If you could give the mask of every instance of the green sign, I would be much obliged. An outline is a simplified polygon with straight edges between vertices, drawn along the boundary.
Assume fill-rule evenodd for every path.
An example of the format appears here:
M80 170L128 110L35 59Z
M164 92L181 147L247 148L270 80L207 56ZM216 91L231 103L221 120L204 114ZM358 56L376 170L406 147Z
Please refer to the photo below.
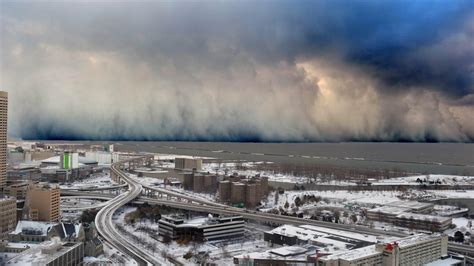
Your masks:
M70 159L71 154L67 153L64 153L63 156L63 169L70 169L70 167L71 157Z

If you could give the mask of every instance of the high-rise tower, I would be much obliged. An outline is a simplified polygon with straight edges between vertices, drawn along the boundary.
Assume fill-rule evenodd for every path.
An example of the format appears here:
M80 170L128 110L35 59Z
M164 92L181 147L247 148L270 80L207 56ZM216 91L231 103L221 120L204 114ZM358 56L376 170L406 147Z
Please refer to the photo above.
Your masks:
M7 153L7 134L8 100L8 93L0 90L0 189L2 192L6 185L7 175L6 171Z

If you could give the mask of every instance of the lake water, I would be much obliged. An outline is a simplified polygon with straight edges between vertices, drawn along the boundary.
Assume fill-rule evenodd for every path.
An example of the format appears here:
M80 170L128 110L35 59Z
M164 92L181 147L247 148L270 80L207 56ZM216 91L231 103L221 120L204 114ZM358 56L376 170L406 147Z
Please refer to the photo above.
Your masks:
M293 163L335 165L360 168L398 169L411 172L441 174L474 175L474 144L454 143L237 143L215 142L120 142L115 146L118 151L139 151L202 156L233 160L270 161L280 163Z

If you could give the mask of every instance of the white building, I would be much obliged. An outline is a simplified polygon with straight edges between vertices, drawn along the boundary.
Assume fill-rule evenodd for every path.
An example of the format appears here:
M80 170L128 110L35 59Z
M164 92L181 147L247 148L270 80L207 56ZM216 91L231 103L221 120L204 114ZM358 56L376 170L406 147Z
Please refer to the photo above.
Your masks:
M113 161L113 157L112 153L108 152L97 152L93 151L95 152L86 152L85 154L85 158L92 160L97 161L99 165L108 165L112 163Z
M60 165L61 169L74 169L79 168L79 157L78 153L66 152L65 152L61 154L60 159Z
M332 266L373 265L385 265L389 266L396 265L422 265L439 260L447 255L448 240L448 236L420 234L400 239L396 241L388 242L381 242L374 245L367 246L359 249L337 253L319 258L317 265Z

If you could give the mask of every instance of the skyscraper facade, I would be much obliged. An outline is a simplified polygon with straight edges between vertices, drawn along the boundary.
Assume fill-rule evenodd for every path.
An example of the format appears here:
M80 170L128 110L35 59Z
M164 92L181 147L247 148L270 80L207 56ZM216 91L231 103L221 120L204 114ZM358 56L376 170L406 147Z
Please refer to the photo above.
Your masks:
M6 186L6 179L7 175L6 173L7 151L7 134L8 100L8 93L6 92L0 91L0 189L3 193L3 190Z

